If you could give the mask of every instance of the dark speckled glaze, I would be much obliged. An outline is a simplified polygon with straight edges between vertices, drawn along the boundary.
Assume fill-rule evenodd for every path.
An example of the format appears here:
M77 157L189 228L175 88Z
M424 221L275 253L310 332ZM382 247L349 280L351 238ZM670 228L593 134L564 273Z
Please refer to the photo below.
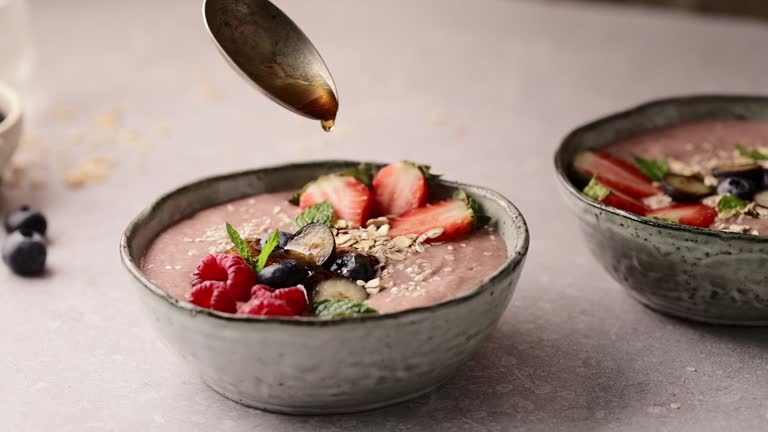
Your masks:
M733 96L699 96L664 100L647 104L597 121L581 127L566 137L555 155L555 163L562 194L579 219L581 227L592 254L616 281L625 287L634 298L657 311L689 319L711 323L745 325L768 325L768 237L715 231L656 221L603 205L584 196L574 184L574 177L570 171L574 154L581 149L596 149L622 138L659 128L692 121L725 119L768 120L768 98Z

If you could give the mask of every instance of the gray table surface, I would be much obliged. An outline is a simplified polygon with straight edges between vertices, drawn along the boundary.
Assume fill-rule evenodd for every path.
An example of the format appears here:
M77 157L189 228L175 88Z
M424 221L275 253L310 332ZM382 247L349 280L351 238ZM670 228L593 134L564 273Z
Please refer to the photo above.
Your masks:
M247 86L221 61L203 30L198 1L32 1L35 67L23 90L28 112L27 158L43 157L45 164L30 166L28 175L48 181L47 187L5 187L5 206L28 202L46 209L51 223L50 275L42 279L22 280L0 270L0 430L131 431L141 430L230 431L397 431L620 430L768 430L768 330L702 326L660 316L632 301L593 261L555 187L551 159L556 145L568 130L589 119L652 98L694 92L760 92L768 89L768 28L760 23L597 6L492 0L279 1L317 43L333 72L342 97L338 131L325 135L316 124L279 109ZM533 236L530 256L514 300L492 338L458 376L434 392L402 405L358 415L322 417L286 417L244 408L213 393L160 340L151 327L118 260L117 243L124 225L156 195L200 176L294 160L337 158L426 161L449 178L486 185L508 195L526 215ZM76 190L65 187L61 176L82 158L111 157L116 163L105 182Z

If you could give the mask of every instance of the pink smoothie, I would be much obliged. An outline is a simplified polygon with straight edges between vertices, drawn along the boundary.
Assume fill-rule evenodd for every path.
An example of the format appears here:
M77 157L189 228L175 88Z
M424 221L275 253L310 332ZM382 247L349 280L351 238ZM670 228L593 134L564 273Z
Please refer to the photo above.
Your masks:
M735 148L736 144L740 144L750 149L756 149L768 154L768 122L744 121L710 121L690 123L660 129L626 138L605 147L601 150L631 162L635 155L648 159L669 158L670 171L687 175L692 174L709 175L713 167L724 164L752 162L740 155ZM768 234L768 212L760 209L765 215L742 215L724 220L718 219L710 228L725 230L737 230L733 227L751 228L751 234Z
M190 288L191 276L201 259L208 253L219 253L231 248L224 226L229 221L245 238L260 238L275 229L289 230L299 209L286 201L292 193L274 193L258 195L203 210L169 228L156 238L143 259L141 267L147 277L175 298L182 299ZM388 260L382 275L380 292L371 294L366 303L381 313L389 313L439 303L462 295L474 289L480 281L500 268L507 257L505 244L492 228L480 230L458 241L430 245L423 252L414 254L401 261Z

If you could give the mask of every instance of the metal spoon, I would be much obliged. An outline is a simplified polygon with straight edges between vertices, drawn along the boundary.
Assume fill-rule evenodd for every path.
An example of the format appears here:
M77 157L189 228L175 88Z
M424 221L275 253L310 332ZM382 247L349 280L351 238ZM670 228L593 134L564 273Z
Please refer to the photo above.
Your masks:
M203 0L203 15L209 32L223 56L233 68L250 81L264 94L286 108L300 115L313 119L320 120L324 129L329 132L333 127L338 109L338 99L334 82L324 62L313 44L294 22L278 8L268 0Z

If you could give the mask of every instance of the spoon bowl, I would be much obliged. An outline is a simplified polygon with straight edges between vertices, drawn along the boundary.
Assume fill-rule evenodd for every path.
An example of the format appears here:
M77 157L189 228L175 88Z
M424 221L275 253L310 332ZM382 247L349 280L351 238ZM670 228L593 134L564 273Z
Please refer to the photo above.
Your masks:
M328 69L317 50L309 39L293 21L276 6L267 0L204 0L203 7L204 19L209 32L221 53L231 66L272 100L295 113L311 119L320 120L326 130L332 129L338 108L338 98L335 85Z

